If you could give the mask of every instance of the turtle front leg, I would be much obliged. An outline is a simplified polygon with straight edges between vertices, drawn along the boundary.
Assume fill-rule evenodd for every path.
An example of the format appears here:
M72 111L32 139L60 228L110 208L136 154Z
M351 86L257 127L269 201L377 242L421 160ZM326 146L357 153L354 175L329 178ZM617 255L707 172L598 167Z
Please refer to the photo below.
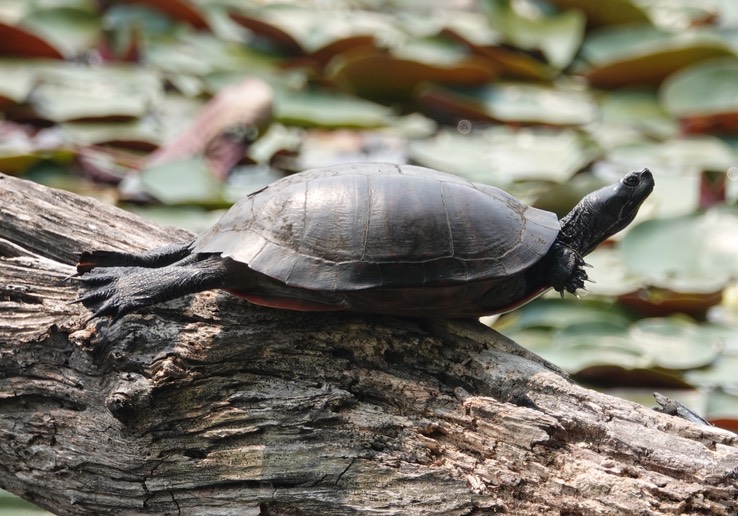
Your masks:
M111 316L113 322L125 315L140 308L177 298L192 293L223 287L226 279L226 267L220 256L210 256L199 260L187 259L160 268L140 267L107 267L98 269L78 277L84 293L72 303L81 303L94 313L87 321L97 317Z
M564 290L575 295L579 289L585 289L585 281L589 281L588 275L584 269L587 265L583 258L568 246L557 242L553 246L550 252L551 260L549 272L551 284L555 290L563 294Z

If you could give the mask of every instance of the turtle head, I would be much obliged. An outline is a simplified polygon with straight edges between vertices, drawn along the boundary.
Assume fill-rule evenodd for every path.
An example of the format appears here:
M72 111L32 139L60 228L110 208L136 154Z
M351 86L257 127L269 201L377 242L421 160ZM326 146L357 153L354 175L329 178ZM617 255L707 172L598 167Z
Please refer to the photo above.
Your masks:
M581 256L585 256L608 238L622 230L632 222L644 200L650 195L654 187L654 179L652 173L647 169L636 172L631 172L615 183L588 194L561 221L561 229L559 241L574 250Z

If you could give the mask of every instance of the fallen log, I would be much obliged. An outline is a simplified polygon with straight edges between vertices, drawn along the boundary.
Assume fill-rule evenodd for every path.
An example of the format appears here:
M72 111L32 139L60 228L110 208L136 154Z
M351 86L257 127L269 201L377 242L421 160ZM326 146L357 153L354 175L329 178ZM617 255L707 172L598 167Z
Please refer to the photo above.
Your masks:
M75 283L63 279L74 272L75 255L85 249L143 250L188 238L187 232L161 227L97 201L0 175L0 486L57 514L455 514L697 514L729 515L738 513L738 437L726 431L696 424L578 386L554 366L476 321L418 320L351 314L311 314L255 307L224 292L208 292L165 303L112 324L105 319L84 323L90 314L83 307L67 303L78 295Z

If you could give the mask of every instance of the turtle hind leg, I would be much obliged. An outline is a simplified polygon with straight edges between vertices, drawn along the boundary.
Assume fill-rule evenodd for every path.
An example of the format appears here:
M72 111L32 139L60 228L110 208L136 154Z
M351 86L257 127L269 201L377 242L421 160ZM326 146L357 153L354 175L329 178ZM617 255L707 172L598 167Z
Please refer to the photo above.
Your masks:
M191 253L191 241L154 249L143 253L134 253L98 250L82 252L77 265L77 274L80 275L100 267L160 267L172 264L183 259Z
M188 294L216 288L222 288L225 284L227 269L222 259L217 256L210 256L198 261L185 260L158 268L142 267L113 267L96 270L79 277L77 281L81 283L84 293L72 302L81 303L94 313L88 320L104 316L111 316L113 322L125 315L140 308L177 298Z

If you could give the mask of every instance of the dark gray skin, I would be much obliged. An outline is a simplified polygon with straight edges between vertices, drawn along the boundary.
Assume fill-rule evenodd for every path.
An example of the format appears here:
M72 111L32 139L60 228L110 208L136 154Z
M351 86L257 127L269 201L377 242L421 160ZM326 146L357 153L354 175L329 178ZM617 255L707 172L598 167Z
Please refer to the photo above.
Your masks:
M77 300L93 311L93 317L112 316L114 320L140 308L204 290L223 289L261 305L287 309L318 311L343 310L413 317L472 317L505 312L521 306L550 288L575 294L587 281L583 257L631 222L655 185L649 170L629 173L621 180L586 196L569 214L559 221L554 214L527 206L501 190L421 167L367 163L312 170L290 176L242 199L214 227L191 241L141 254L100 251L82 253L78 266L78 278L85 292Z

